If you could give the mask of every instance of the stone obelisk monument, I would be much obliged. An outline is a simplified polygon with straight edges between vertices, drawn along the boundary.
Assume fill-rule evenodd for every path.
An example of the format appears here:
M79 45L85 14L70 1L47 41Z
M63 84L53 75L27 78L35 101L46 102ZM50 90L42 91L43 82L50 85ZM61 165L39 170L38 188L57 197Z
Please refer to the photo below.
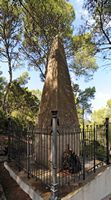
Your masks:
M43 90L40 107L38 118L38 127L42 129L46 129L51 126L51 119L52 116L50 111L57 110L58 112L59 123L60 127L69 127L69 129L76 126L80 126L79 125L75 103L73 91L71 85L70 77L68 69L67 64L64 48L61 40L57 35L54 39L51 47L49 56L48 61L46 77ZM78 154L79 150L79 140L78 136L75 136L76 144L74 151ZM59 151L62 151L58 154L62 156L63 150L61 150L58 146ZM46 140L45 135L42 139L42 145L44 142L43 140L47 141ZM50 148L47 154L48 154L49 161L50 159ZM61 140L62 142L62 136L61 138L58 145L60 146ZM40 139L37 139L38 143L41 143ZM40 153L46 152L45 150L44 150ZM47 142L50 143L50 141ZM65 150L65 145L64 148Z

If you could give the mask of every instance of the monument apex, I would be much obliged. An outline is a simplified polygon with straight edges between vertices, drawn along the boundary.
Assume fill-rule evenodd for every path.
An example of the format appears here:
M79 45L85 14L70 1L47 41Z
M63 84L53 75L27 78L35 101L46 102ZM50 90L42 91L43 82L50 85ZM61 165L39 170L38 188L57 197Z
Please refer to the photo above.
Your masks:
M71 127L75 125L78 126L79 124L78 120L76 107L75 103L74 96L71 85L70 77L68 69L67 64L64 48L64 47L61 40L59 36L56 36L54 39L51 47L49 56L48 61L46 77L43 90L40 107L38 119L38 127L43 128L49 127L51 123L51 111L53 110L57 110L58 112L59 122L60 126L64 126Z

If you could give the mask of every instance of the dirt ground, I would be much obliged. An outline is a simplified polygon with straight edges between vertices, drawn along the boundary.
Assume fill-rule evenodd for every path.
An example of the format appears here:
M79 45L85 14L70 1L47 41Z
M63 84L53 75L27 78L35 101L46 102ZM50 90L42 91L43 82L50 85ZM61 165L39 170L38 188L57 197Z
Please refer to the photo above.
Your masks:
M31 200L31 198L24 192L21 189L17 184L10 176L7 170L4 168L3 163L0 163L0 181L2 186L7 200Z
M5 195L7 200L31 200L31 199L17 184L10 176L8 172L4 167L3 162L3 156L0 156L0 184L2 185L4 192ZM7 147L8 142L8 138L5 136L0 134L0 153L2 152L2 148L3 150L6 145Z

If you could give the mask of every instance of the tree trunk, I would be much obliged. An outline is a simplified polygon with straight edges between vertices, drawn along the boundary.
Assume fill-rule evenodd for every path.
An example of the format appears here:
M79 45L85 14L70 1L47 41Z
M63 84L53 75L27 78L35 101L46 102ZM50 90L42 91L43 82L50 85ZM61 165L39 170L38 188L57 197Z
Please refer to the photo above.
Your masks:
M8 107L7 102L8 104L7 98L10 88L10 86L12 82L12 70L11 59L9 54L8 47L6 47L6 52L8 61L8 65L9 71L8 69L9 75L9 82L6 88L6 93L4 94L3 105L3 109L6 114L7 114L7 109Z

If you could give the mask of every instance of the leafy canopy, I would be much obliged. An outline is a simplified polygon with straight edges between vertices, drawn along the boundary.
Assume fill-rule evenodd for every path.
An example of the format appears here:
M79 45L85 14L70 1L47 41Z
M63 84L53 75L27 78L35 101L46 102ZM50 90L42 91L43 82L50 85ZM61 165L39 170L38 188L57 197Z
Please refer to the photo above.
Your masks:
M85 115L85 114L89 113L87 114L91 113L91 104L92 106L91 100L94 99L96 90L95 87L90 88L92 87L87 88L84 90L82 90L80 89L78 84L75 84L73 87L73 89L75 96L77 110L79 118L80 124L83 122ZM81 120L82 118L82 122Z
M58 1L50 0L42 0L34 1L30 0L28 1L24 1L26 2L22 5L24 16L23 14L24 26L24 40L23 42L24 50L26 57L29 61L29 65L35 67L40 70L41 73L44 78L45 76L45 72L47 65L50 48L53 38L58 34L62 35L62 37L66 39L66 43L68 46L68 42L70 43L71 38L73 30L72 27L72 23L74 19L75 15L73 8L69 3L64 0L56 0Z
M92 120L98 124L103 124L106 117L108 117L111 122L111 100L110 98L107 102L105 107L99 109L94 111L92 114Z
M90 31L93 36L94 41L97 46L97 53L101 52L103 53L103 57L104 59L106 58L110 60L111 52L111 17L111 1L109 0L84 0L84 5L87 10L88 10L89 14L89 18L92 18L93 20L93 22L90 26L89 23L86 25L85 24L85 29L89 28Z
M73 41L74 57L74 61L72 65L72 67L74 71L77 76L85 75L87 79L92 77L92 72L94 72L96 71L98 67L96 63L96 58L94 57L96 50L96 46L94 42L92 42L92 35L89 33L85 33L87 34L84 34L73 36Z
M20 13L16 5L17 4L13 4L12 1L5 0L0 0L0 58L2 62L7 62L9 70L8 70L10 77L10 83L12 80L12 70L16 68L18 63L18 58L20 57L20 53L18 49L19 48L19 44L21 37L21 26ZM4 66L6 66L5 64Z
M86 75L90 74L96 70L97 68L94 57L94 50L95 52L94 46L91 42L91 36L82 35L78 38L73 36L73 24L75 17L75 13L73 8L71 4L65 0L40 0L36 1L29 0L24 2L19 1L22 9L24 25L24 34L23 47L23 51L26 57L25 57L28 61L29 66L33 66L40 71L42 77L44 80L47 69L48 58L52 41L56 35L60 35L63 40L64 45L66 54L68 61L69 66L71 69L73 68L76 75ZM85 48L81 48L84 38L86 41L89 36L89 43ZM72 59L74 64L71 65ZM89 49L92 49L92 51L89 52ZM78 48L75 47L78 45ZM88 46L88 51L87 49Z
M40 99L39 101L40 95L40 91L29 91L26 85L29 78L28 74L27 73L23 73L18 79L12 81L10 84L9 90L7 96L6 112L4 112L3 108L2 103L5 93L7 86L8 88L9 83L6 82L4 77L3 77L1 73L0 80L0 120L2 124L3 124L2 129L5 128L5 122L6 122L8 117L9 117L13 120L19 122L19 124L23 125L23 126L28 124L29 123L34 124L37 117L39 107Z

